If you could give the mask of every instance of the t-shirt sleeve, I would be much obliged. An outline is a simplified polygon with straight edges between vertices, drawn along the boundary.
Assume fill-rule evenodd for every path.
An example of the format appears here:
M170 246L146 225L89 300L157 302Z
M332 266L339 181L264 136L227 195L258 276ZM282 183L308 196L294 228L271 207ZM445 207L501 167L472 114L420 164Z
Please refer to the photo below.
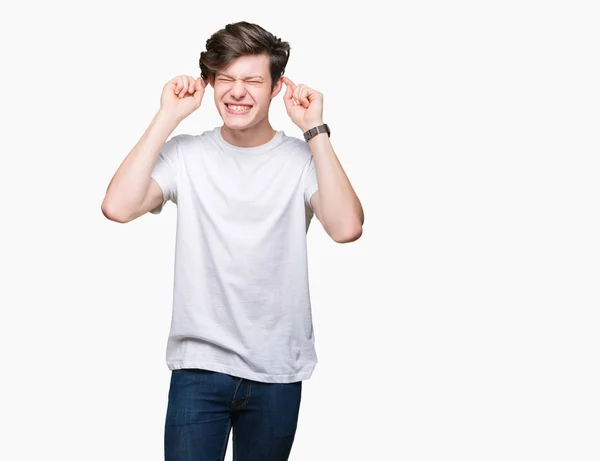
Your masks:
M162 190L163 194L163 202L157 207L149 212L153 214L159 214L162 210L166 202L170 200L174 203L177 203L177 175L179 164L179 150L176 136L165 142L162 148L150 176L156 181Z
M304 191L305 201L306 205L312 210L312 207L310 203L310 200L312 196L318 189L317 177L316 172L314 158L311 153L310 163L309 161L307 175L305 179Z

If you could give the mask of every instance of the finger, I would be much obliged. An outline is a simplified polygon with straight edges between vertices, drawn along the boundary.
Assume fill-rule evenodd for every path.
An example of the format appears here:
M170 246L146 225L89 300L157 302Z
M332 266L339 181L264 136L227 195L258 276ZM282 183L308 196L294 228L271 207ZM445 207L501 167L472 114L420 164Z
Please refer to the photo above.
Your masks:
M294 90L296 86L290 79L284 76L281 77L283 81L288 87L291 86L292 88L292 90Z
M177 83L175 93L176 91L177 96L179 96L183 87L183 80L182 76L178 76L177 79Z
M294 102L292 99L292 87L286 84L286 91L283 98L285 106L288 111L289 112L294 106Z
M306 103L310 105L312 101L314 101L315 100L318 93L317 91L309 87L307 87L307 90L305 98L306 98Z
M199 104L201 103L204 93L205 93L206 85L202 78L199 77L196 81L195 88L196 86L196 90L193 94L193 97L197 102Z
M319 101L321 105L323 101L323 94L320 92L313 89L307 87L308 91L306 96L309 102L309 104L311 104L315 101Z
M291 85L286 83L286 91L284 97L284 99L289 99L291 100L293 96L294 87Z
M196 81L193 77L189 76L188 77L188 91L191 95L192 94L196 91Z
M179 92L179 97L183 97L186 94L188 86L188 81L187 76L182 76L182 79L183 87L180 93Z
M288 78L284 77L281 77L282 81L286 86L286 91L284 97L284 99L290 99L295 86Z
M310 102L308 97L309 91L310 90L308 87L304 86L301 91L300 94L300 103L307 109L310 104Z
M298 84L300 85L297 85L293 93L293 98L299 105L301 102L301 92L303 91L304 85L302 84Z
M206 86L206 82L200 77L198 77L194 82L194 87L195 91L203 90Z

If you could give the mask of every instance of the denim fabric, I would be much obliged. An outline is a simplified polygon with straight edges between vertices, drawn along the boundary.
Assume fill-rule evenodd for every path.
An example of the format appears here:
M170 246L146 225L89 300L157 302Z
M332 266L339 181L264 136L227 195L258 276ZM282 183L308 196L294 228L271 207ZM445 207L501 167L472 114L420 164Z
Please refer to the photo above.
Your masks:
M172 369L165 423L164 446L165 461L223 461L230 433L233 429L233 461L287 461L295 436L301 399L302 381L287 383L273 383L259 382L205 369Z

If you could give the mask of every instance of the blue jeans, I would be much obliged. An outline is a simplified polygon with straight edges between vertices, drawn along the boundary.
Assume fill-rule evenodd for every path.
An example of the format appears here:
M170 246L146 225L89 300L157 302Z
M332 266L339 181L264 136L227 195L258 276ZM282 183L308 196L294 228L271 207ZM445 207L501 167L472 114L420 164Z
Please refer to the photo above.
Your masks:
M225 455L230 432L233 427L233 461L287 461L295 435L301 398L302 381L290 383L266 383L232 376L228 374L201 369L172 369L165 424L164 445L165 461L222 461Z

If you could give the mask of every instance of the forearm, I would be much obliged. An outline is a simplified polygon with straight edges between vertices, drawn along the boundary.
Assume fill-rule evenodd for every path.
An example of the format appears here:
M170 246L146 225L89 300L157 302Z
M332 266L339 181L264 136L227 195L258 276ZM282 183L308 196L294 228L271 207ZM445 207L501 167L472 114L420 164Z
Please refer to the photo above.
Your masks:
M102 205L102 209L113 215L127 216L142 205L151 180L151 173L161 149L169 136L178 125L178 120L166 113L159 110L153 118L150 124L140 139L118 168L108 186Z
M320 208L321 214L320 218L324 227L330 235L350 235L358 233L364 222L364 214L362 206L340 162L335 153L329 137L325 134L320 134L307 141L313 154L319 190Z

